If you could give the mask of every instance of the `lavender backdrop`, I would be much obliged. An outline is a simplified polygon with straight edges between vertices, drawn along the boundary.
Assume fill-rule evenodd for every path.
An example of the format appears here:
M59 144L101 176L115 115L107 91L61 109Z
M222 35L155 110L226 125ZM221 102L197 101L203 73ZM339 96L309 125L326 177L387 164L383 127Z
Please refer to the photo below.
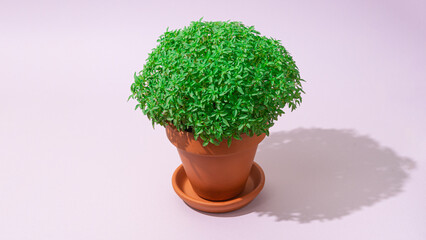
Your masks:
M2 1L0 5L0 239L10 240L37 239L243 239L399 239L426 240L426 110L426 35L425 2L420 0L398 1L175 1ZM280 39L294 57L306 82L303 103L298 110L281 118L273 128L271 136L261 144L256 160L265 170L267 181L261 196L245 208L229 214L202 214L187 207L173 192L170 177L180 162L176 150L168 141L162 128L153 129L145 116L133 110L134 102L126 102L133 73L141 69L150 50L156 46L156 39L168 28L180 28L202 17L208 21L235 20L254 26L264 35Z

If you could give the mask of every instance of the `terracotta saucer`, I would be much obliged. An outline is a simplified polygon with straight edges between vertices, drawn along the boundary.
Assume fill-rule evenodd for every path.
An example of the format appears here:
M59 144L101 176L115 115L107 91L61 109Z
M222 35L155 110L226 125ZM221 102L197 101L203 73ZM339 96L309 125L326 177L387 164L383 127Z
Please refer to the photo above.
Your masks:
M259 194L263 187L265 182L265 176L263 171L261 167L256 163L254 163L252 168L244 190L243 192L236 197L229 200L221 201L210 201L202 198L197 195L193 189L188 179L184 169L181 164L175 171L173 175L172 180L173 187L178 196L191 207L202 211L214 213L227 212L233 211L243 207L249 203Z

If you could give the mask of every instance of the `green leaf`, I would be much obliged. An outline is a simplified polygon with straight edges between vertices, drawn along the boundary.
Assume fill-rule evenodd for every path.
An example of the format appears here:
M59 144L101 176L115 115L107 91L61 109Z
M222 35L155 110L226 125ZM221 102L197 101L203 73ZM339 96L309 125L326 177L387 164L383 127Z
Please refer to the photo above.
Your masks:
M241 136L239 135L235 135L234 138L238 140L242 140Z
M238 87L237 89L241 94L245 94L244 93L241 87Z
M229 127L230 126L228 122L224 117L223 120L223 121L225 125Z
M231 145L232 141L232 137L227 140L227 143L228 149Z

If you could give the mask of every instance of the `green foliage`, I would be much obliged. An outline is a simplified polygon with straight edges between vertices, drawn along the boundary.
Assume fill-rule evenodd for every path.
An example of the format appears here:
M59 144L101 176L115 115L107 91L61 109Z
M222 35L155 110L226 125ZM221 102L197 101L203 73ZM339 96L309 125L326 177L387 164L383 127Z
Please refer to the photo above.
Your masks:
M285 112L281 109L287 107L293 111L301 102L302 87L300 75L297 67L291 56L281 44L279 40L262 36L252 27L247 27L240 22L203 22L201 19L182 29L167 31L158 39L159 45L151 51L142 71L134 75L134 82L131 86L132 95L128 98L136 99L139 103L135 107L141 109L153 123L162 125L173 124L180 131L189 131L193 133L195 138L201 138L206 146L209 142L217 145L222 141L226 141L231 144L232 138L239 139L242 133L259 135L263 133L269 134L268 129L273 126L274 121Z

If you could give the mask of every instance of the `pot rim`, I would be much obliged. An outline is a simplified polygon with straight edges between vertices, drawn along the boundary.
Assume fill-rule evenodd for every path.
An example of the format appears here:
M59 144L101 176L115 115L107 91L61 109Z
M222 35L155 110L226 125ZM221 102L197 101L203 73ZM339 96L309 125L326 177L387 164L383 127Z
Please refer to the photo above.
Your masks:
M241 140L233 139L232 144L228 147L227 141L221 141L218 146L211 143L210 142L207 146L203 146L203 141L199 137L196 141L193 133L184 131L178 131L175 126L169 124L165 126L166 133L168 138L172 144L176 146L178 149L192 153L204 155L226 155L235 153L243 151L247 149L251 146L256 145L256 146L265 138L266 134L264 132L260 135L254 135L251 137L246 134L245 133L241 135L242 139Z

